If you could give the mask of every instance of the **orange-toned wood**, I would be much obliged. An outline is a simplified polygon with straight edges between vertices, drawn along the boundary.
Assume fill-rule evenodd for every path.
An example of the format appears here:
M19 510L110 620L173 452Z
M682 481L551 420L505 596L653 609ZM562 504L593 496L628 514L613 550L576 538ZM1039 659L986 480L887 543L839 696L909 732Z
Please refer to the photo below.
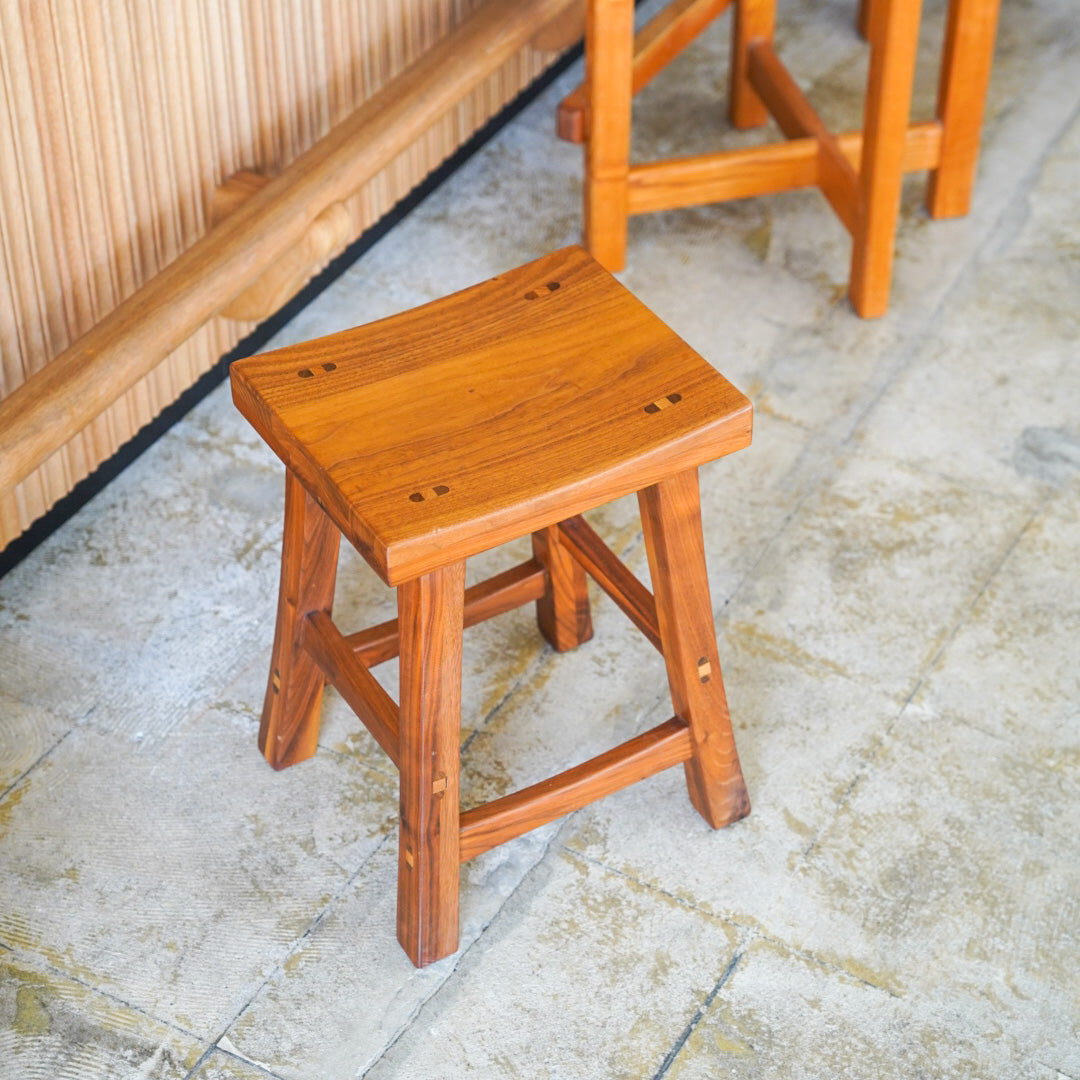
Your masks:
M806 138L754 149L729 151L633 166L630 175L629 204L632 214L746 197L796 188L813 186L817 183L819 150L817 140ZM939 160L942 128L936 120L911 125L906 136L903 166L905 172L933 168ZM850 132L837 137L838 148L856 170L859 166L863 142L861 132Z
M400 828L397 923L399 940L418 967L457 949L459 862L680 761L686 764L692 801L715 827L747 813L716 655L697 501L696 466L750 442L751 403L579 248L568 248L446 299L363 328L240 361L231 368L236 402L288 467L290 501L279 638L298 644L286 658L307 665L317 691L328 676L400 769ZM540 628L559 650L574 647L592 635L585 572L592 575L665 655L677 718L557 776L460 815L458 793L462 634L466 625L536 598ZM330 619L337 530L345 533L398 594L398 619L345 638ZM579 513L632 491L639 493L657 600L617 558ZM534 558L466 591L464 558L525 533L533 533ZM396 706L366 667L399 652L401 703ZM314 747L318 701L303 697L304 743Z
M922 171L934 168L940 160L942 136L942 129L939 121L925 121L910 124L905 134L902 164L904 172ZM837 140L841 151L856 170L860 168L864 141L861 132L849 132L838 135Z
M590 106L589 135L584 154L584 200L583 228L586 247L606 270L615 271L625 266L632 88L633 0L590 0L587 11L586 36L586 93Z
M750 807L735 745L721 673L707 579L696 469L677 473L638 494L668 678L676 714L689 723L695 753L685 767L690 801L712 827L720 828L748 814Z
M460 711L464 581L464 562L456 562L399 586L398 597L401 634L400 675L400 825L397 924L398 939L415 965L421 967L455 951L458 943L459 808Z
M979 151L981 130L993 56L999 7L998 0L952 0L949 6L936 112L944 131L941 162L930 177L927 192L927 207L932 217L939 218L964 215L969 211Z
M384 581L394 585L655 483L670 471L692 467L749 444L752 412L749 401L580 248L568 248L443 300L365 327L235 362L231 370L234 398L241 411L307 486ZM670 408L652 409L653 403L672 394L679 398Z
M281 769L310 757L316 751L322 694L325 683L323 672L301 642L306 616L314 612L330 613L332 608L340 534L293 473L286 472L285 516L278 609L270 672L259 734L259 748L274 769Z
M561 523L559 527L563 542L577 561L658 650L661 646L655 604L652 594L625 566L603 540L582 517L576 516Z
M276 259L242 292L221 309L220 314L226 318L253 321L259 321L270 316L300 289L314 271L343 249L351 237L361 230L361 221L353 215L346 203L333 202L316 216L298 241ZM215 191L210 208L212 224L218 224L269 183L271 178L246 170L234 174Z
M546 568L546 586L544 594L537 600L537 621L542 634L555 650L561 652L575 648L592 637L593 631L585 571L562 542L557 525L533 533L532 541L535 558Z
M634 36L631 80L633 93L637 93L660 71L677 56L717 17L728 7L732 0L674 0ZM557 132L560 138L575 143L583 143L587 135L587 96L585 84L581 84L561 101L557 110Z
M860 212L853 238L849 293L854 309L864 318L881 317L887 311L892 271L894 244L901 194L905 135L909 122L921 8L920 0L875 0L867 92L864 113L864 145L859 174Z
M887 309L901 181L905 170L935 169L928 196L933 214L943 216L966 209L978 146L978 136L992 50L998 0L951 0L939 101L939 121L912 125L909 115L920 12L919 0L865 0L858 16L869 32L871 51L863 132L835 135L827 129L772 49L776 0L734 0L730 114L735 127L753 127L773 115L789 143L636 165L629 163L629 93L672 59L714 11L685 0L677 0L653 20L657 41L665 41L645 59L638 36L630 79L626 78L628 0L588 0L593 29L586 39L587 82L560 105L559 133L573 141L585 140L585 244L611 270L625 263L626 216L817 185L852 236L851 300L861 317L879 317ZM589 163L601 163L606 171L607 195L593 181ZM611 126L594 136L592 126L609 122Z
M876 0L858 0L857 6L856 25L858 32L863 39L869 41L871 37L871 27L876 14L875 10L877 6Z
M216 227L193 244L0 403L0 492L13 487L181 344L302 239L314 218L329 206L352 195L526 44L537 28L560 14L569 0L489 0L402 73L377 92Z
M816 182L847 230L852 233L856 226L858 210L858 178L850 163L843 154L834 135L828 130L767 41L756 41L750 45L748 73L751 84L788 139L811 137L817 142L817 173Z
M732 28L731 74L729 96L729 115L732 125L741 130L762 125L768 120L769 110L756 91L750 79L750 46L756 43L771 43L774 34L776 0L736 0Z
M304 620L301 639L303 646L395 764L399 764L399 711L397 705L354 654L344 637L325 611L315 611Z
M586 9L585 0L574 0L563 11L532 36L529 43L531 47L543 52L561 52L581 41L585 31Z
M464 862L504 842L567 814L611 793L689 759L694 749L685 720L675 717L611 750L551 778L461 814L460 858Z
M529 602L540 599L546 591L546 576L544 568L536 559L531 559L465 590L463 625L467 628ZM398 620L394 619L347 636L345 640L350 648L355 651L357 659L367 667L371 667L397 656L399 649Z

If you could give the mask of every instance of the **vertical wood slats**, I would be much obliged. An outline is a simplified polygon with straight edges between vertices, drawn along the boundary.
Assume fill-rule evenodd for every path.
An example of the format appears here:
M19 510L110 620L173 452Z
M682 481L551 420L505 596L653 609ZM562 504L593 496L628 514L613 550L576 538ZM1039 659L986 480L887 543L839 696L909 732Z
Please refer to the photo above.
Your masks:
M0 5L0 274L0 398L7 395L206 232L210 194L228 175L244 167L274 175L483 3L479 0L288 0L268 7L250 0L157 0L133 5L117 0L74 6L63 0L15 0ZM194 381L251 328L216 317L13 491L0 494L1 549ZM526 48L353 197L354 218L367 228L545 68L554 57Z

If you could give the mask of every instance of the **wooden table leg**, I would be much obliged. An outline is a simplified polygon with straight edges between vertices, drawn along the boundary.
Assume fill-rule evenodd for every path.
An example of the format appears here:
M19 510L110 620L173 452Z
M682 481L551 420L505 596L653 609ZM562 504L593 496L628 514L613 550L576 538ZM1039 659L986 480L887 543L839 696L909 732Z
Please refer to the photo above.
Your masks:
M458 947L459 795L461 664L465 563L459 561L398 587L400 642L400 822L397 923L398 940L418 968L453 953Z
M691 802L713 828L720 828L748 814L750 807L734 741L718 655L708 583L701 524L697 471L691 468L638 493L661 639L675 713L689 723L695 755L684 765Z
M586 27L586 85L589 114L585 152L584 187L584 235L586 249L608 270L613 272L624 268L626 256L632 92L633 0L589 0Z
M930 175L927 193L927 207L932 217L939 218L964 215L969 211L980 145L981 130L992 63L999 8L999 0L950 0L937 101L937 116L942 124L941 164Z
M532 539L534 554L547 571L545 594L537 600L537 621L542 634L556 651L569 651L593 637L586 572L561 541L557 524L534 533Z
M874 0L869 77L864 113L864 139L859 171L859 210L853 235L850 290L852 305L863 318L881 317L887 312L903 173L903 162L910 111L921 8L920 0Z
M321 702L326 677L300 643L303 620L309 612L332 610L340 536L339 532L292 472L287 471L282 559L277 618L269 678L259 734L259 748L274 769L281 769L312 756L317 747Z
M772 42L775 22L776 0L735 0L733 14L730 88L729 93L729 115L732 125L739 129L758 127L769 120L768 109L751 84L749 77L749 50L752 43L757 41Z

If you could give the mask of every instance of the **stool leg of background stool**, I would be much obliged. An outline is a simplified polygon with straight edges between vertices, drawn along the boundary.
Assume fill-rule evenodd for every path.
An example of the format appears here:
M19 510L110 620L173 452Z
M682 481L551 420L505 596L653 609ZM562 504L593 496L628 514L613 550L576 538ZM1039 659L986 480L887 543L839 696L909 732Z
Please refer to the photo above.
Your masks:
M259 748L274 769L281 769L314 755L317 745L322 695L325 683L325 675L299 643L304 616L315 611L331 612L341 534L295 476L287 470L282 560L277 618L270 672L259 735Z
M547 571L547 586L544 596L537 600L537 620L541 632L554 649L561 652L570 650L590 639L593 635L587 582L585 571L560 541L557 525L533 533L532 541L534 554Z
M939 167L930 173L926 203L932 218L963 216L969 210L979 151L981 130L993 55L999 6L998 0L950 0L938 94L937 115L942 124L942 149Z
M864 139L859 171L859 207L852 240L850 295L855 311L863 318L883 317L888 306L903 174L903 162L910 111L920 19L920 0L875 0L870 47L870 64L864 114Z
M731 71L729 97L729 115L731 123L737 128L746 129L763 125L769 118L768 109L751 85L749 78L749 45L756 40L772 42L775 20L776 0L735 0L732 27Z
M400 822L397 923L399 942L418 968L454 952L458 945L459 799L460 722L464 581L464 562L456 563L399 586L398 592L400 640Z
M875 14L876 0L859 0L857 7L856 26L858 32L863 39L869 41L871 37L871 29Z
M633 0L589 0L586 25L586 84L588 115L584 177L584 240L586 248L607 270L614 272L624 268L626 256L632 91Z
M713 828L720 828L748 814L750 807L734 741L719 662L705 560L696 469L691 468L638 493L661 638L675 713L689 723L695 750L685 767L691 802Z

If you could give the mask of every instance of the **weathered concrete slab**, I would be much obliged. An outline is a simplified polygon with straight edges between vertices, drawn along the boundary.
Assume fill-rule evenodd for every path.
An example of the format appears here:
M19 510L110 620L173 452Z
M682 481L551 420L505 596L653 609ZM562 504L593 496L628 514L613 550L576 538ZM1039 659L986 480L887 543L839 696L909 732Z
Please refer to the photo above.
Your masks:
M122 739L86 728L74 732L9 794L3 805L4 874L0 878L0 941L21 956L40 960L167 1023L212 1040L226 1027L379 844L397 813L396 791L387 778L344 758L319 757L284 774L275 774L256 753L251 717L212 711L187 720L151 747L134 749Z
M62 1080L104 1076L124 1080L184 1080L198 1061L206 1048L190 1034L164 1024L114 998L101 994L81 981L70 979L47 967L25 964L0 952L0 1074L6 1077L46 1077Z

